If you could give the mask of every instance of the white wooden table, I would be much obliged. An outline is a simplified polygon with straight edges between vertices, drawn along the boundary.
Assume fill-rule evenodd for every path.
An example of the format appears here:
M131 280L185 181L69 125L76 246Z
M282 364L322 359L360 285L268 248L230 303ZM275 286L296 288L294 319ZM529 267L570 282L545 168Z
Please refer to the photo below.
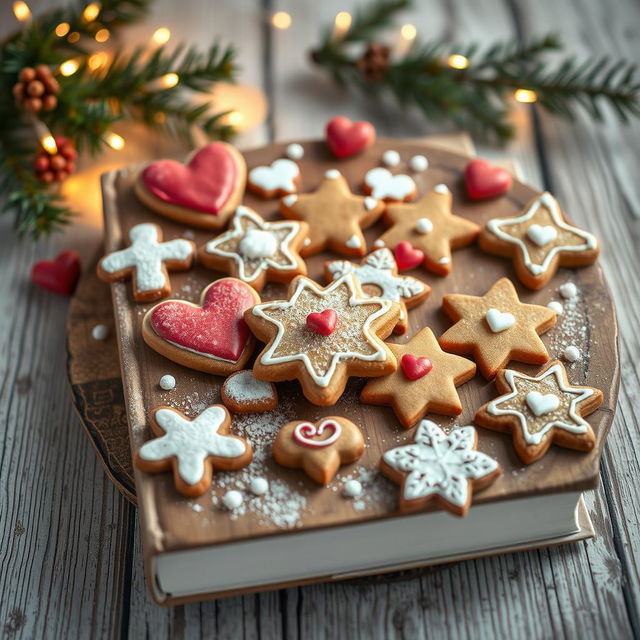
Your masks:
M102 470L73 412L66 383L64 331L67 300L32 287L28 277L33 261L76 247L87 259L100 243L98 172L116 164L153 157L163 148L131 132L123 154L108 154L67 185L67 191L84 213L66 233L34 245L14 240L8 219L0 219L0 589L0 636L8 638L195 637L266 638L499 637L521 638L602 637L623 638L640 635L640 337L640 262L638 244L640 237L640 124L625 128L612 120L596 127L585 118L572 125L522 106L514 114L519 135L506 151L521 164L528 182L552 190L577 222L601 236L603 248L602 260L617 302L621 335L622 381L618 411L603 459L601 486L586 497L598 536L584 543L432 568L422 577L393 583L322 585L166 609L151 603L144 581L136 510L120 496ZM382 135L417 136L442 131L413 116L399 118L394 110L367 106L357 96L341 93L307 63L306 50L317 40L320 26L353 4L351 0L220 0L216 2L159 0L149 21L133 28L126 42L146 40L157 26L169 26L175 36L206 46L217 33L234 41L240 51L241 81L262 87L272 106L267 123L237 140L240 146L254 146L276 139L319 136L327 119L338 113L372 120ZM558 31L574 52L640 59L640 6L636 0L447 0L429 0L407 17L425 37L487 41ZM287 10L294 18L289 31L273 31L264 22L270 11ZM15 27L8 1L0 5L0 36ZM505 152L479 147L484 156Z

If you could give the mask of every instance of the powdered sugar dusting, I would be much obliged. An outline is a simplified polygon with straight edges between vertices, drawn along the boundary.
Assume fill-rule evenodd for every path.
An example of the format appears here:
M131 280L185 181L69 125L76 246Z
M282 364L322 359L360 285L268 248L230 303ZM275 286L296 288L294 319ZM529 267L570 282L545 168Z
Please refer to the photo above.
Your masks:
M251 370L246 371L241 371L229 377L225 382L225 394L232 400L236 402L241 403L271 399L273 395L271 383L256 379Z

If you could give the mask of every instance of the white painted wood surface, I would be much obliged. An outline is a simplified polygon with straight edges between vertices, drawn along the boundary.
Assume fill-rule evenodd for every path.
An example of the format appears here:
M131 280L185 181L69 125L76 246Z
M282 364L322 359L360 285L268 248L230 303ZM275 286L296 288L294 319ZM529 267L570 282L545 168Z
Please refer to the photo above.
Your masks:
M640 443L640 340L638 336L640 308L638 241L640 237L640 126L624 127L612 120L596 127L584 117L573 125L520 106L514 114L519 134L506 151L523 167L527 181L553 190L572 217L603 238L603 263L616 299L621 332L622 380L618 413L605 452L601 486L586 499L599 537L575 545L437 567L422 575L392 582L321 585L168 609L155 607L144 585L136 512L122 499L104 474L72 412L65 380L64 326L67 301L29 286L28 275L32 262L72 246L88 258L100 241L97 175L103 168L155 156L168 146L130 131L126 154L108 154L67 190L84 214L68 232L36 245L14 242L8 220L0 218L0 354L0 586L0 636L9 638L74 637L229 638L488 638L637 637L640 633ZM368 105L356 95L339 91L307 63L306 51L317 39L321 26L355 3L351 0L220 0L216 2L158 0L147 23L132 28L126 42L143 41L159 26L170 26L175 36L205 45L216 35L234 42L240 53L241 81L266 89L272 109L269 121L238 139L239 145L254 146L274 139L320 136L325 120L337 113L373 120L382 135L417 136L444 130L412 114L401 118L393 108ZM640 7L636 1L559 0L430 0L405 17L426 37L444 37L459 41L522 37L554 29L580 55L607 53L639 60ZM273 31L265 25L270 11L290 11L295 22L289 31ZM14 27L8 1L0 5L0 36ZM505 151L480 147L482 154L496 157Z

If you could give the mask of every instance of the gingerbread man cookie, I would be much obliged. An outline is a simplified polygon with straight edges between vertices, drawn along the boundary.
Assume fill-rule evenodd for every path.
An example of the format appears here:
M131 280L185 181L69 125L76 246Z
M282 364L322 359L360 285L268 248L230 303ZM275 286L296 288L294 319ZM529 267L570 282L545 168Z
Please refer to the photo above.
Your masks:
M433 501L457 515L465 516L471 504L472 493L490 485L501 474L502 468L496 460L477 450L477 433L473 426L456 427L448 435L436 424L428 420L422 420L416 431L414 444L399 446L384 453L380 463L381 472L394 482L401 485L399 507L402 512L416 511L423 508Z
M326 172L324 180L314 193L286 196L281 201L281 214L290 219L306 221L310 226L309 240L301 250L303 256L314 255L328 248L341 254L357 256L363 256L366 252L366 244L362 231L377 221L384 209L384 204L379 200L370 196L365 197L352 194L346 180L337 169L332 169Z
M199 250L199 261L207 267L223 271L249 284L258 291L262 290L267 281L288 282L298 275L306 275L306 265L298 253L308 233L308 226L305 222L291 221L267 222L253 210L244 206L238 206L229 230L210 241Z
M398 367L395 358L389 348L383 341L393 330L399 315L399 306L387 299L365 296L354 274L349 273L324 288L304 276L300 276L290 284L288 300L272 301L257 305L245 313L245 320L256 336L267 344L255 361L253 372L258 379L276 382L286 380L298 379L308 400L315 404L325 406L334 404L342 394L349 376L374 377L389 374Z
M415 277L398 275L398 268L393 255L390 250L384 248L375 251L365 257L360 265L342 260L338 260L325 263L325 275L328 280L333 280L347 273L354 273L366 294L386 298L400 304L400 318L393 332L401 334L406 333L409 325L408 320L408 308L413 308L423 301L430 294L430 288L427 284Z
M298 165L293 160L286 158L281 158L276 160L270 166L260 166L256 167L249 172L248 182L248 186L250 190L264 198L271 198L295 193L298 189L300 181L300 171Z
M443 352L430 328L424 328L405 344L388 344L390 349L400 364L397 370L388 376L368 381L361 393L360 400L365 403L379 405L390 405L403 426L408 429L429 412L445 415L457 415L461 413L462 407L456 388L472 378L476 370L476 365L465 358Z
M513 258L516 273L523 284L533 289L540 289L551 279L559 266L572 267L590 265L597 260L599 253L599 245L595 236L567 223L556 199L550 193L545 193L535 198L524 208L524 212L516 217L490 220L480 236L479 246L487 252Z
M273 445L273 456L277 463L288 468L301 468L316 482L322 485L328 485L342 465L354 462L360 458L364 451L364 440L360 429L351 421L341 417L329 416L314 423L299 420L287 423L280 430Z
M221 389L221 401L234 413L259 413L276 409L278 402L276 386L272 383L256 379L251 370L243 370L232 374L223 382Z
M210 486L214 470L230 471L246 466L252 459L252 449L245 440L229 433L230 423L230 415L226 408L220 405L213 405L208 407L192 420L178 410L170 407L159 407L153 410L150 421L152 433L157 437L142 445L135 456L135 464L141 470L153 473L172 470L176 489L185 496L197 496L203 494Z
M569 384L566 371L562 363L556 360L548 363L533 377L514 370L507 369L500 371L496 379L496 387L501 395L483 406L477 411L474 422L480 426L494 430L512 433L514 446L519 457L526 465L543 457L553 441L560 446L587 452L595 446L595 436L593 430L584 417L594 412L603 402L602 391L592 387Z
M192 265L196 247L193 242L180 238L162 243L162 229L157 225L150 223L144 223L133 226L129 232L130 245L126 248L109 254L101 259L97 268L97 274L103 281L112 282L122 280L131 277L133 282L133 297L138 302L150 302L167 296L171 291L167 270L188 270Z
M452 214L452 195L446 185L438 185L417 202L409 204L394 204L388 206L383 219L390 228L376 241L375 246L386 246L394 249L401 243L409 243L414 250L420 251L423 255L418 257L417 264L422 259L424 267L440 275L448 275L452 268L451 251L465 247L472 243L480 231L480 227L469 220Z
M521 303L514 286L508 278L502 278L496 282L486 294L480 297L460 294L452 294L443 296L443 310L455 324L439 338L440 344L445 350L462 355L473 355L482 374L489 380L511 360L532 364L544 364L549 358L547 350L539 336L556 324L556 312L546 306Z

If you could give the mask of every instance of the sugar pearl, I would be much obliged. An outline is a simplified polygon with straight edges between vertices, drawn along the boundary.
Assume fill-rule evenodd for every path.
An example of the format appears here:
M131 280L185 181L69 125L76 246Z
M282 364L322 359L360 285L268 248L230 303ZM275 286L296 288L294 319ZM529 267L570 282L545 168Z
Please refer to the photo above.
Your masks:
M98 324L93 327L92 332L92 337L96 340L101 341L106 339L109 333L107 325L102 324Z
M223 496L222 501L224 505L227 509L232 510L237 508L242 504L244 499L242 493L236 490L230 490Z
M301 159L304 155L304 149L301 145L296 143L291 143L293 144L288 145L286 149L286 153L287 157L293 160L297 160Z
M363 489L362 484L357 480L350 480L345 483L343 491L343 495L346 497L357 497L362 493Z
M575 346L572 345L567 347L564 351L563 355L566 360L570 362L576 362L580 357L580 350Z
M400 162L400 155L397 151L393 150L388 150L383 153L382 160L383 164L389 167L393 167L397 166Z
M449 188L444 184L439 184L435 186L433 190L437 193L442 194L446 194L449 192Z
M416 155L411 158L409 164L411 170L415 172L419 172L423 171L427 169L429 164L427 158L423 155Z
M171 390L175 388L176 384L176 379L171 375L167 374L162 376L159 382L160 387L164 390Z
M336 169L330 169L326 171L325 176L326 178L331 179L336 179L340 177L341 176L340 172Z
M554 311L558 315L562 315L563 311L563 305L560 303L556 301L552 301L547 304L548 307Z
M265 494L269 489L269 484L268 480L262 477L257 477L252 479L250 485L250 489L252 493L258 496Z
M567 282L559 287L559 291L562 297L566 299L570 299L576 297L578 293L578 290L575 284L571 282Z

